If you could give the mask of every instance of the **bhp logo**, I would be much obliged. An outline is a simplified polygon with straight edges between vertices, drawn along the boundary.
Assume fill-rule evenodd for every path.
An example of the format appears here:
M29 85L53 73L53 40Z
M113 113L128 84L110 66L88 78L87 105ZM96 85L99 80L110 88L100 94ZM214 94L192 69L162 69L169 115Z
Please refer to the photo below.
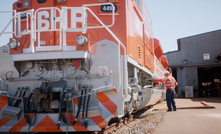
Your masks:
M77 29L77 23L82 23L87 19L84 19L83 12L84 12L83 8L79 7L73 7L71 8L64 8L59 14L58 10L53 9L46 11L45 10L37 11L37 18L38 30L43 31L45 31L51 29L56 29L58 22L60 23L59 25L65 29L69 28L73 29ZM70 27L68 27L68 22L72 22L71 23ZM68 11L69 10L71 11Z

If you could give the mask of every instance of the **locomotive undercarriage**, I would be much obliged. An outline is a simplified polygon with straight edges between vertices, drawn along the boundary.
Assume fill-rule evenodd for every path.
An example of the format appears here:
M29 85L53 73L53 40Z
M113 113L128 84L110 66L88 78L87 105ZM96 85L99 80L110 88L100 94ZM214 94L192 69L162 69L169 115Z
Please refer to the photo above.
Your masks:
M128 63L128 95L126 99L124 104L125 114L130 114L133 112L135 112L143 108L148 102L152 93L153 87L153 76L142 70L130 63ZM160 92L159 93L160 95Z
M33 61L28 61L16 62L15 65L19 71L20 78L6 78L3 89L7 88L6 90L8 94L8 104L7 108L3 112L3 116L12 119L19 120L20 115L22 110L24 111L24 114L28 114L32 113L36 114L45 113L59 113L59 120L67 123L67 119L60 113L74 113L75 116L76 114L75 110L80 118L87 118L93 116L92 113L96 115L100 115L100 111L98 106L98 102L96 93L93 89L93 83L98 83L104 85L106 85L110 83L108 76L90 75L87 73L89 69L87 63L83 60L65 59L67 60L62 59L62 60ZM77 96L77 101L82 102L75 108L74 102L72 98ZM77 62L78 67L74 67L72 63ZM30 122L27 116L25 116L27 122ZM13 112L9 112L12 108ZM78 112L77 109L81 109Z

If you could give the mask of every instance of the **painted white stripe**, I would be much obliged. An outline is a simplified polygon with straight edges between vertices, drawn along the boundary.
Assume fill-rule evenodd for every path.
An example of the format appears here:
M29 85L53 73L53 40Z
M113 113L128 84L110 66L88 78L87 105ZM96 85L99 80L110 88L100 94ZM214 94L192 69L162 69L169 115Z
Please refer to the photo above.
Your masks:
M101 130L100 127L89 118L88 119L88 125L89 125L87 129L90 131L100 131Z
M165 86L175 86L175 84L165 84Z
M112 90L107 90L109 91L104 91L103 93L117 106L118 101L117 94L116 92Z
M102 103L99 102L100 112L102 117L108 122L110 118L114 117L114 116L107 108L106 110L106 106L105 108Z

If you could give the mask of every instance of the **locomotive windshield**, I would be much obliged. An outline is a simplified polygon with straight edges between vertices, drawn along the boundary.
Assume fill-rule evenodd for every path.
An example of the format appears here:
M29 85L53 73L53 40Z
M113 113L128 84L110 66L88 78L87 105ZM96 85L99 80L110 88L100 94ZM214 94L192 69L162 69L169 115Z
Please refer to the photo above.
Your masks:
M40 3L44 3L48 0L37 0L39 4Z

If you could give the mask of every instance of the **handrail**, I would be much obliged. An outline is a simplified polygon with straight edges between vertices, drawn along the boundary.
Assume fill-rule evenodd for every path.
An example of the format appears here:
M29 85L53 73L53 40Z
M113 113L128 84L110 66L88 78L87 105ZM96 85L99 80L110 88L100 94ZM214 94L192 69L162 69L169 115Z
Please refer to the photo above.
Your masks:
M88 8L85 9L88 10L99 22L102 26L98 26L95 28L105 28L109 33L118 43L119 49L119 54L120 52L120 46L122 46L124 50L124 59L123 70L124 78L128 78L127 77L127 69L125 68L127 68L126 64L127 66L126 52L126 48L123 44L116 36L109 28L109 27L113 26L113 25L115 22L114 16L115 18L114 9L114 5L111 3L103 3L99 4L95 4L83 5L83 7L90 6L99 5L108 4L112 5L113 8L112 13L113 15L112 19L113 23L111 25L107 26L105 26L105 25L92 11ZM123 82L123 86L126 92L126 96L128 94L127 91L127 79L125 79ZM122 83L121 73L119 73L119 80L120 80L119 87L118 86L117 91L119 91ZM121 71L121 68L120 63L121 63L119 60L119 72ZM92 27L87 27L90 28L94 28Z
M62 37L63 21L63 14L62 14L60 9L56 7L47 7L45 8L40 8L35 11L34 18L34 38L36 41L36 34L38 31L38 44L36 50L39 51L51 50L52 47L50 46L51 47L46 46L44 47L40 46L40 32L46 31L44 30L40 30L38 29L37 31L37 15L38 11L43 10L47 10L51 9L51 12L54 8L54 10L58 10L58 11L60 14L60 19L59 17L60 24L60 28L58 29L53 27L54 25L55 24L51 24L51 29L49 30L48 28L47 31L59 31L60 33L59 48L60 51L62 47L61 45L63 44L61 43ZM57 48L57 46L52 46L55 48ZM56 50L58 49L54 49L52 50ZM39 49L42 48L44 49Z
M150 15L145 4L143 4L143 14L145 18L143 19L146 21L143 21L147 23L143 23L148 26L148 29L150 33L151 37L153 37L153 32L152 25L152 21L150 17Z
M0 36L3 34L13 34L17 37L19 37L15 34L17 33L16 28L16 10L12 10L14 11L0 11L0 13L14 13L14 17L12 17L12 18L3 30L0 34ZM13 20L14 20L14 24L15 32L5 32L5 31Z
M108 27L105 27L105 24L101 21L99 21L101 24L109 33L118 43L119 49L120 50L120 46L122 46L124 50L124 64L122 65L124 65L123 69L124 67L123 72L124 70L124 78L128 78L126 77L125 76L127 74L126 70L127 71L126 67L127 63L126 58L126 48L123 44L116 36ZM119 77L120 83L118 88L117 90L118 92L120 88L122 83L121 80L121 73L119 73ZM123 83L123 86L125 89L127 93L127 84L126 79ZM119 65L119 70L120 68L120 63ZM119 72L121 71L120 69ZM118 52L120 53L120 51Z
M154 65L155 65L155 69L154 69L155 71L154 72L155 77L163 77L163 75L164 75L165 71L164 67L162 65L160 62L157 58L156 56L154 56ZM160 71L161 75L157 71ZM158 63L159 63L159 64ZM161 75L162 75L162 76Z
M113 10L112 11L112 24L110 25L101 26L91 27L85 27L88 29L98 28L111 27L114 25L115 21L115 13L114 15L115 11L114 13L115 9L115 8L113 4L111 3L100 3L96 4L85 4L84 3L83 8L87 10L101 23L102 21L89 9L91 8L85 8L91 6L106 5L111 5Z

